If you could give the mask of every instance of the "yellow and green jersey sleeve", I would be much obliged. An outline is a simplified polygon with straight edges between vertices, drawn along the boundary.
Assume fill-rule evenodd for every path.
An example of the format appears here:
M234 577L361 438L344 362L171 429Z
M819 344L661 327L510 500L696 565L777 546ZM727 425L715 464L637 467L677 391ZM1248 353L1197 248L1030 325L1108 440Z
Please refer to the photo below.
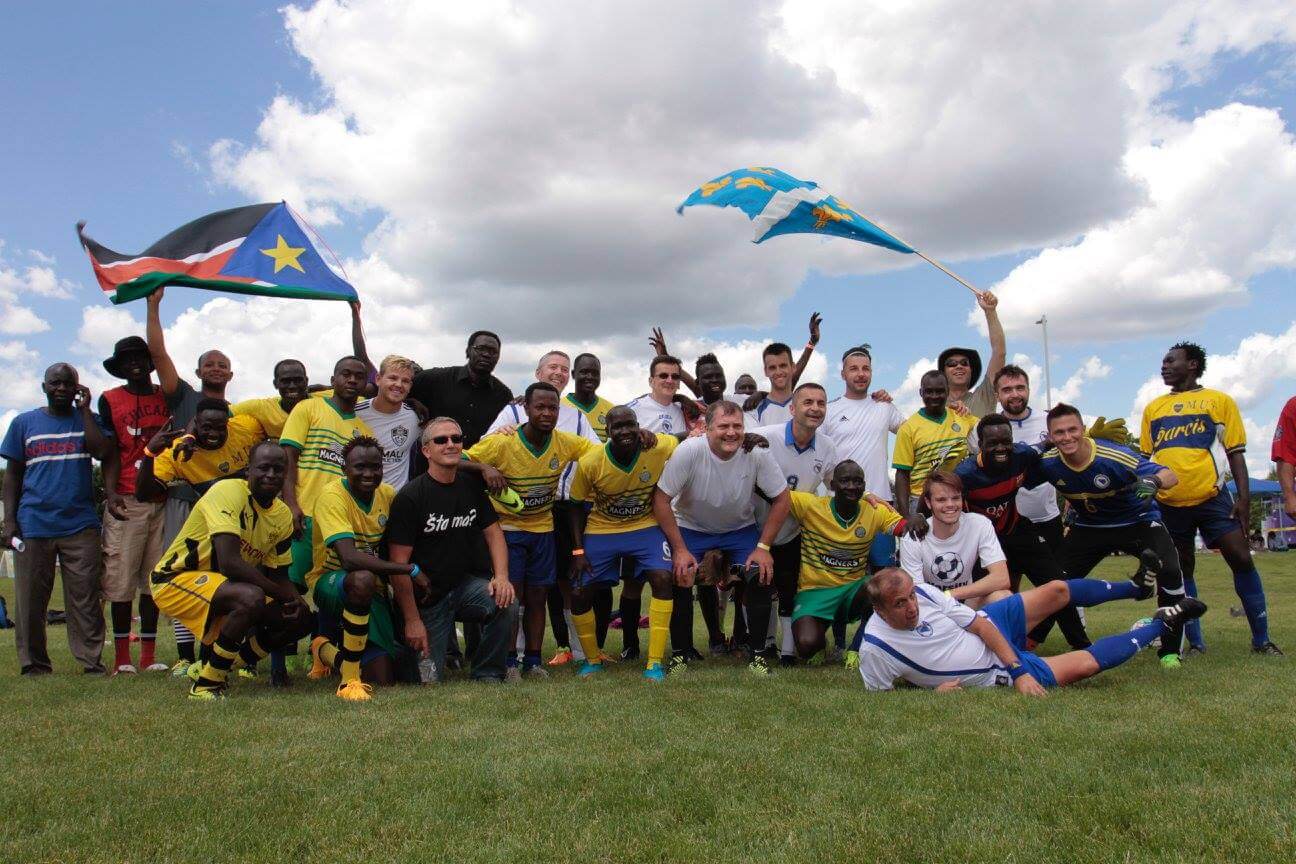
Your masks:
M610 400L596 396L594 403L587 405L576 400L574 393L569 393L564 398L568 403L579 410L585 417L591 428L596 434L600 442L606 442L607 438L606 428L608 412L615 406Z
M244 473L246 469L251 448L265 437L259 423L250 416L236 416L229 419L226 442L219 448L211 451L195 446L191 459L180 461L169 447L154 460L154 475L160 482L167 483L177 480L183 480L192 484L201 484Z
M840 586L866 577L869 554L873 540L879 533L892 532L902 520L899 513L888 507L874 507L865 501L860 503L858 512L853 519L843 519L837 512L832 497L817 497L811 493L792 491L791 496L791 512L801 525L801 563L798 584L798 590Z
M570 433L554 430L540 448L534 448L520 431L508 434L495 433L486 436L463 454L470 460L492 466L501 472L523 502L523 510L515 514L493 499L493 504L505 529L544 533L553 531L552 505L556 497L561 475L566 466L597 447L592 441Z
M306 515L313 515L314 504L329 482L342 476L342 448L354 437L373 434L369 427L352 411L342 411L332 398L307 398L294 407L281 432L280 443L298 450L296 485L296 496L298 504Z
M1140 449L1157 463L1174 471L1179 481L1175 486L1158 493L1158 501L1173 506L1192 506L1214 498L1224 481L1224 474L1228 469L1228 454L1244 452L1246 445L1246 434L1236 402L1229 395L1217 390L1201 388L1195 390L1165 394L1153 400L1144 410L1141 425Z
M968 455L967 438L978 422L978 418L946 410L942 418L936 420L921 409L905 421L897 431L893 457L893 468L910 471L910 494L920 495L927 476L934 470L940 468L951 469Z
M678 439L670 435L658 434L656 446L648 450L641 450L629 465L622 465L614 458L608 445L590 451L579 459L570 494L573 500L590 502L592 506L585 530L586 534L610 534L630 532L658 525L652 511L652 496L666 463L678 445Z
M271 569L286 566L291 561L292 518L287 506L277 498L269 508L263 508L252 498L246 481L238 477L218 482L197 502L180 531L155 568L153 581L165 581L182 572L213 569L212 536L219 534L232 534L239 537L243 560L255 566L263 566Z
M322 575L342 569L341 559L335 548L335 543L342 539L351 539L360 551L377 556L395 493L394 488L383 482L375 491L372 500L367 506L353 495L344 477L328 483L317 500L312 518L312 548L314 565L306 576L307 587L311 589Z

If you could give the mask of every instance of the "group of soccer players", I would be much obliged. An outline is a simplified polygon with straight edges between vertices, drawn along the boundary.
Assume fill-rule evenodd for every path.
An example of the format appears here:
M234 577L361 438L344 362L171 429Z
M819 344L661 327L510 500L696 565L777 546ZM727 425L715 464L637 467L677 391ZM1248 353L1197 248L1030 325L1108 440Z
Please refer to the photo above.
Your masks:
M986 368L973 348L949 348L920 382L921 409L905 418L885 390L873 390L870 346L852 346L839 359L846 394L830 401L823 385L800 380L820 338L817 314L801 357L780 342L763 350L765 390L741 375L733 392L718 358L706 353L689 370L654 329L645 394L619 405L601 396L598 357L553 350L538 360L535 380L518 399L492 374L503 347L497 334L481 330L469 337L465 365L424 369L400 355L370 363L355 306L354 352L336 361L327 388L311 387L304 364L287 358L274 367L275 396L229 405L222 396L233 367L221 352L206 352L198 365L223 360L221 387L194 391L188 416L177 408L174 367L154 326L159 296L150 302L149 340L123 340L104 367L128 371L134 399L153 396L148 372L158 369L168 411L157 411L134 463L132 503L193 498L140 588L199 648L174 666L195 700L223 699L233 674L251 676L269 654L273 684L291 680L284 657L309 639L310 678L339 677L339 698L367 701L378 684L440 680L462 664L479 680L542 678L569 661L587 678L605 671L607 633L620 626L623 662L638 660L643 587L650 589L643 678L663 681L707 657L693 645L695 598L704 617L711 656L736 654L755 676L822 657L857 666L868 689L1010 685L1034 695L1114 667L1155 642L1164 668L1177 668L1185 652L1206 651L1193 575L1197 534L1228 563L1259 654L1282 654L1269 638L1265 598L1244 531L1249 509L1242 420L1229 395L1199 385L1207 357L1197 344L1177 343L1161 362L1168 393L1149 404L1136 442L1119 422L1086 424L1075 406L1032 409L1028 374L1008 364L993 294L980 295L993 349ZM1114 600L1143 601L1157 597L1145 623L1128 632L1091 641L1081 609ZM1128 582L1087 579L1098 562L1116 552L1132 556ZM1045 658L1033 653L1056 623L1072 651ZM114 499L110 519L152 518ZM547 622L560 649L547 663L542 656ZM1235 497L1223 485L1226 471L1238 480ZM101 412L123 400L105 393Z

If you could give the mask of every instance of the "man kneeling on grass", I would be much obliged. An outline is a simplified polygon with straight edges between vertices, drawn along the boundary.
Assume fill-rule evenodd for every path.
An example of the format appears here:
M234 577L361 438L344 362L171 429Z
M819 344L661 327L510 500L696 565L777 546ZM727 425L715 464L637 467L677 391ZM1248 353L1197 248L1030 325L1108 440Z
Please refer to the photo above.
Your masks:
M338 670L342 678L337 696L347 701L365 701L371 698L371 684L388 685L395 682L395 659L398 649L386 578L393 575L417 575L418 565L383 560L379 552L396 490L384 482L384 451L382 445L369 435L352 438L342 449L344 477L329 482L316 500L312 523L312 558L315 565L305 578L319 612L321 634L312 640L313 665L308 677L320 679Z
M875 614L868 624L860 654L860 672L869 690L891 690L898 678L918 687L942 690L1013 685L1020 693L1042 697L1048 688L1072 684L1124 663L1153 641L1179 629L1188 620L1200 618L1207 606L1191 596L1156 611L1150 624L1098 640L1088 648L1042 659L1025 649L1027 632L1069 604L1079 607L1095 606L1116 599L1150 599L1155 587L1155 573L1143 566L1130 582L1111 582L1089 579L1058 580L987 605L977 612L930 585L916 585L908 574L894 567L880 572L866 585Z
M204 646L202 662L190 668L199 670L189 692L191 700L223 699L230 668L255 664L269 652L301 639L311 631L311 612L287 578L294 521L289 509L278 497L283 487L287 460L282 446L264 440L253 446L248 456L247 480L234 478L218 481L197 503L151 576L153 597L160 611L176 620L199 637Z

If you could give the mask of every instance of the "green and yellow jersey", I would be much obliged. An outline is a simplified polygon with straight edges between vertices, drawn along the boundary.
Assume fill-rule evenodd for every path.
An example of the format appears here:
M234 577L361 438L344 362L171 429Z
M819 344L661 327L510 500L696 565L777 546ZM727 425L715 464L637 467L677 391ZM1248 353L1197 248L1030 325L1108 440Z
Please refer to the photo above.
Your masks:
M1157 494L1158 501L1171 506L1192 506L1213 498L1224 483L1224 473L1228 470L1227 455L1246 451L1246 434L1240 413L1234 400L1223 392L1206 388L1199 388L1189 391L1165 394L1155 399L1143 410L1139 449L1159 465L1173 470L1178 478L1176 485Z
M568 464L598 447L591 440L566 432L554 430L539 449L534 449L520 429L510 434L491 434L484 437L464 453L464 458L492 466L501 472L523 501L523 510L516 515L492 498L492 503L498 513L502 528L544 534L553 530L552 506L556 497L561 474Z
M926 477L934 470L941 468L951 469L968 455L967 437L979 421L976 416L958 414L948 409L938 418L928 414L925 409L920 409L897 429L892 468L910 471L910 491L912 495L921 495Z
M874 537L881 533L893 532L903 520L898 512L886 506L875 507L862 500L854 519L846 520L838 514L832 497L820 497L811 493L792 491L791 496L791 512L801 525L801 562L797 590L838 587L866 577L869 553Z
M154 477L164 485L177 480L184 480L202 491L204 486L229 477L242 475L246 469L251 448L264 438L260 425L250 417L231 417L228 422L227 437L223 445L215 450L208 450L195 446L190 459L184 460L177 458L172 448L165 449L154 461Z
M678 445L678 439L671 435L658 434L656 446L647 450L641 449L629 465L620 464L612 454L610 445L592 449L578 460L570 492L571 500L591 502L592 506L585 530L586 534L614 534L639 530L657 525L652 509L653 493L667 461Z
M333 545L340 539L351 539L360 551L377 556L395 495L395 488L383 482L375 491L371 502L367 506L353 495L345 478L338 478L328 483L316 501L312 519L312 544L314 565L305 578L308 589L312 589L322 575L342 569L341 560Z
M611 401L596 395L595 401L588 405L582 403L577 400L574 393L569 393L564 397L567 402L581 412L586 418L591 428L597 436L600 442L606 442L607 438L606 428L608 412L616 406Z
M304 514L313 515L314 505L326 486L333 480L343 476L342 449L352 438L363 435L372 436L374 432L352 411L343 411L331 397L306 399L294 406L281 432L280 443L298 450L296 485L296 499Z
M287 566L291 560L290 551L293 529L292 516L286 505L277 497L269 507L263 507L252 497L246 480L237 477L218 481L195 505L178 534L153 571L153 583L166 582L180 573L194 571L219 571L219 562L213 561L212 537L218 534L231 534L239 537L242 557L247 563L272 569Z

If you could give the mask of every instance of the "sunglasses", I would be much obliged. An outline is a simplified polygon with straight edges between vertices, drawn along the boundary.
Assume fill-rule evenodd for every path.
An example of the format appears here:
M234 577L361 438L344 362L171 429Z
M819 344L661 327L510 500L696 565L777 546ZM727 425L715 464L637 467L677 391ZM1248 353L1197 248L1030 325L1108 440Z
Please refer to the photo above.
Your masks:
M681 380L681 373L656 373L656 378L663 380Z
M952 358L946 361L945 365L947 368L952 367L970 367L970 360L959 358Z
M463 444L463 434L450 434L448 435L440 435L431 437L431 442L436 445L444 445L448 443Z

